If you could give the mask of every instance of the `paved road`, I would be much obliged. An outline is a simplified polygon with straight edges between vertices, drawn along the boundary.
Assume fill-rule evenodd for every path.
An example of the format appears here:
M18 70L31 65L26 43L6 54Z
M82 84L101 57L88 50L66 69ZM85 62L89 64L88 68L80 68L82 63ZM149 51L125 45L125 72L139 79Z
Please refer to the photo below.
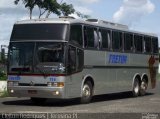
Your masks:
M48 100L46 104L39 106L33 104L29 99L30 98L10 98L12 97L4 98L0 98L0 113L27 113L40 113L44 112L49 113L74 113L72 112L79 113L146 113L160 113L160 80L157 84L157 88L153 90L149 90L146 96L135 98L132 97L130 92L129 92L114 94L103 95L94 97L92 103L88 104L78 104L76 100L59 101L57 100Z

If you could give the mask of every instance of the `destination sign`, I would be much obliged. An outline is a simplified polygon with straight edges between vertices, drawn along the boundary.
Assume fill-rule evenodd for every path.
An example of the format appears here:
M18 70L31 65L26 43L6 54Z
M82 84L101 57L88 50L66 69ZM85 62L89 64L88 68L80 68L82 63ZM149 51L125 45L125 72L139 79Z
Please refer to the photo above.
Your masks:
M126 64L127 63L128 57L126 55L122 55L110 54L109 57L109 63L114 64Z

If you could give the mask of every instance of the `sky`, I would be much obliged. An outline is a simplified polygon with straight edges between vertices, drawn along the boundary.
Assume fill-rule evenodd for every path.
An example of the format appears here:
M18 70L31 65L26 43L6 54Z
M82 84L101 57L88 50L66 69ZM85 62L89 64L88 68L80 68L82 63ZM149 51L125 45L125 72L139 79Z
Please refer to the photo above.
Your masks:
M110 21L123 24L128 25L131 30L134 30L144 32L154 33L158 35L158 36L160 40L160 0L63 0L69 4L73 4L74 8L78 11L84 14L88 15L92 18L93 18ZM14 0L0 0L0 45L8 45L9 43L10 38L13 26L16 21L25 20L25 19L29 19L29 13L28 9L25 8L23 4L14 5ZM37 8L35 8L33 12L33 18L38 18L38 13L39 13ZM55 15L51 15L50 18L54 18L58 16ZM78 18L77 15L73 14L71 15L77 18ZM62 0L56 0L59 2Z

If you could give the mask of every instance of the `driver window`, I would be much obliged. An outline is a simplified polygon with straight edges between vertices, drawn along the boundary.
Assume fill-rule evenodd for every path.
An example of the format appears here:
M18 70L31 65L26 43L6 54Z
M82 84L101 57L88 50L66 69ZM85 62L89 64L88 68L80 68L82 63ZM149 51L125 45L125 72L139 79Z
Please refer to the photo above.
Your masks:
M68 57L68 73L72 73L77 71L81 71L83 69L84 61L84 54L83 50L82 50L78 48L72 47L74 46L69 46Z
M76 48L72 46L69 46L68 57L68 64L69 68L68 66L69 70L69 73L71 73L75 71L76 71Z

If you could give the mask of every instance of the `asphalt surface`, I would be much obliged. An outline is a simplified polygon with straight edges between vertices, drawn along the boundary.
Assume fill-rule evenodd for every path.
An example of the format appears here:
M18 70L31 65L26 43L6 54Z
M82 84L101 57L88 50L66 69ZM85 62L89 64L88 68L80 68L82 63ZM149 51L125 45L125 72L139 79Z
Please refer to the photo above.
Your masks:
M4 98L0 98L0 113L118 113L128 114L130 113L134 114L135 113L142 113L140 114L149 113L160 113L160 80L159 82L158 80L156 89L150 90L148 90L148 93L144 96L138 97L136 98L132 97L132 96L131 92L118 93L114 94L109 94L105 95L95 96L90 104L80 104L75 100L51 100L53 99L48 100L45 104L41 105L35 105L35 104L31 102L29 98L16 98L10 97ZM160 119L160 116L155 118L156 119Z

